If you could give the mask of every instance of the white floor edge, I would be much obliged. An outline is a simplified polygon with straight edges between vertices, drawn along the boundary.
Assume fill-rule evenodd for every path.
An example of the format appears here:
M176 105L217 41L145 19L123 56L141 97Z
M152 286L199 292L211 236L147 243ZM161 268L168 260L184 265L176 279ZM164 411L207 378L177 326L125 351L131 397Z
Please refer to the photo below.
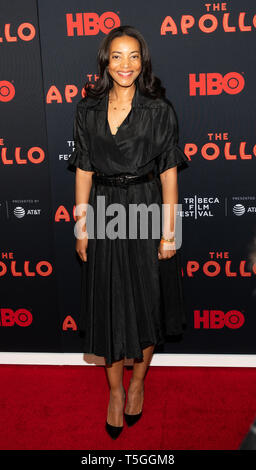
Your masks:
M151 366L172 366L185 367L189 366L204 367L256 367L256 355L238 354L165 354L154 354L151 362ZM104 359L93 355L85 355L81 353L48 353L14 352L0 352L0 364L33 365L91 365L105 365ZM133 365L133 359L125 360L125 365Z

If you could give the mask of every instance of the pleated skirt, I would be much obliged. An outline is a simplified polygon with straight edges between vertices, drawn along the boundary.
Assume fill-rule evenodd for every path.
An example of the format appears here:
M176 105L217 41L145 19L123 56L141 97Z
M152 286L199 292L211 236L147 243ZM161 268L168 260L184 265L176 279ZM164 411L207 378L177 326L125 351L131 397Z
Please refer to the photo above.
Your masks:
M89 204L94 208L94 237L88 239L87 261L82 263L81 284L81 300L79 318L79 330L82 337L83 352L105 357L107 365L127 357L143 361L143 350L146 346L163 344L174 335L182 335L187 323L186 313L184 306L180 250L171 258L163 260L158 260L158 248L160 240L161 232L159 238L152 238L152 219L149 212L148 223L148 235L146 239L140 238L139 219L138 217L138 237L134 239L128 238L98 238L98 228L97 223L98 217L97 196L104 196L105 206L115 203L122 204L127 210L125 218L127 233L129 229L128 204L139 204L143 203L148 206L153 203L161 204L161 188L157 180L133 185L128 188L111 187L93 183L90 194Z

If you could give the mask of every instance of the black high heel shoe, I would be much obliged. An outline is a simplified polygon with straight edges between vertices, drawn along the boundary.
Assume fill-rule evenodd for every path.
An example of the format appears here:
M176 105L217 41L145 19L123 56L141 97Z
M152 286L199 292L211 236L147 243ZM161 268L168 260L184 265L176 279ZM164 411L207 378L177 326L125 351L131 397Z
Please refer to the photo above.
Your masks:
M130 426L134 425L141 417L142 415L142 410L140 413L133 415L131 415L124 413L124 415L127 425Z
M112 439L116 439L121 433L123 429L124 426L114 426L108 423L106 419L105 428L106 430ZM124 402L125 404L126 394L125 389L124 391Z
M141 418L143 410L142 410L137 414L133 414L133 415L125 413L124 412L124 417L126 422L128 426L131 426L135 424Z

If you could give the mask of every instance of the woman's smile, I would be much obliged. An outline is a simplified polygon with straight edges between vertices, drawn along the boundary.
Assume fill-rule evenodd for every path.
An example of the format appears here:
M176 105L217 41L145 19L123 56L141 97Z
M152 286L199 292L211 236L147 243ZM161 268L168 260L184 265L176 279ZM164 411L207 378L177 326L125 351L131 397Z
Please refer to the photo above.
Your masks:
M121 76L123 78L127 78L132 76L133 72L117 72L119 76Z

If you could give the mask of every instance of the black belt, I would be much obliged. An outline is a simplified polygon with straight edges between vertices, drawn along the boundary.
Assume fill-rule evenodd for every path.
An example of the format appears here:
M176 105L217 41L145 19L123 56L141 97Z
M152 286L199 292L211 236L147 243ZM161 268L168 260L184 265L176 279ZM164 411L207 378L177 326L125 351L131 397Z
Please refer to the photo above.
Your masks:
M140 183L153 180L155 176L153 172L150 172L144 175L138 176L134 176L122 174L116 175L111 175L111 176L96 172L93 174L93 178L96 183L113 186L122 186L126 187L126 186L131 184Z

